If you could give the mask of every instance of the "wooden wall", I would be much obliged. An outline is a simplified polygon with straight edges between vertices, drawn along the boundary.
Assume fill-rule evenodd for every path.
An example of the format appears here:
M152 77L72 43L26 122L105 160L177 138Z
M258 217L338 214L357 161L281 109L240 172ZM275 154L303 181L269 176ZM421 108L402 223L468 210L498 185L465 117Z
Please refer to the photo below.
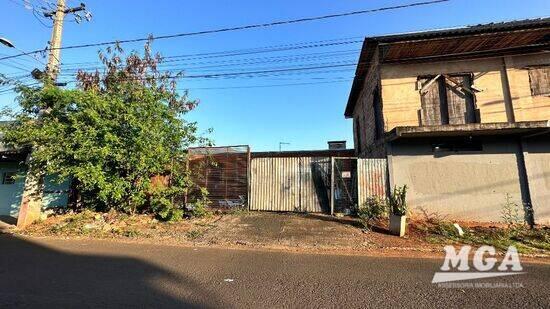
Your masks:
M418 111L421 106L421 98L416 84L418 76L459 73L474 73L474 84L481 92L476 93L476 105L479 110L482 123L501 122L507 121L503 83L503 62L502 58L428 63L382 65L380 70L382 90L382 96L385 130L389 131L398 126L415 126L419 125ZM550 96L531 96L528 70L526 66L550 64L550 53L507 57L505 59L512 100L516 121L550 120Z

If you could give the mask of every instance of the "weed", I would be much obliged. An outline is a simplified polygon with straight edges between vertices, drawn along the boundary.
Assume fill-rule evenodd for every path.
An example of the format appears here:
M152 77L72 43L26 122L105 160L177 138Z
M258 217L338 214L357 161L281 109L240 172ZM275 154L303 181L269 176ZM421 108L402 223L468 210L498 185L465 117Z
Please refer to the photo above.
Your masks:
M506 223L509 229L517 229L521 224L523 220L520 215L520 208L519 204L513 201L510 194L506 193L505 199L506 199L505 203L502 206L501 212L501 216L502 220Z
M358 210L358 216L362 219L364 227L368 230L371 228L371 224L372 220L378 219L382 217L386 214L386 209L387 209L385 201L381 198L377 196L368 197L366 201Z
M197 239L199 237L203 235L203 231L198 230L194 229L196 230L191 230L186 233L187 238L191 240Z
M123 231L122 234L124 237L133 238L135 238L141 236L141 234L138 230L132 229L127 229Z
M245 215L249 214L249 211L247 206L242 206L238 207L232 208L230 212L228 213L231 215L237 215L237 216L241 215Z
M511 200L508 194L505 202L502 206L502 219L506 224L506 228L490 227L482 227L464 228L464 236L459 236L452 223L436 214L429 214L422 209L425 218L420 222L415 223L415 228L424 233L424 239L429 242L434 243L461 243L475 246L488 245L493 246L498 250L504 252L511 246L515 246L520 253L529 253L539 251L550 251L550 228L545 227L528 229L523 222L521 215L521 206Z

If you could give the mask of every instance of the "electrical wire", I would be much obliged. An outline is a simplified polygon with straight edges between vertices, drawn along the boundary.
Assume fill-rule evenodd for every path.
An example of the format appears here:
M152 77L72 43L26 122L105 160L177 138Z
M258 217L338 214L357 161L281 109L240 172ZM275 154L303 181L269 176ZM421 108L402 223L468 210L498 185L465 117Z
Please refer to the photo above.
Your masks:
M316 85L319 84L329 84L336 83L349 82L353 79L346 79L348 80L343 80L325 81L319 82L297 83L276 84L266 85L253 85L243 86L211 87L201 87L181 88L177 89L181 91L188 90L219 90L240 89L263 88L285 87L290 86Z
M73 49L93 47L117 44L141 42L147 41L152 39L157 40L202 35L253 29L284 25L321 20L329 19L348 16L365 14L386 11L437 4L451 1L449 0L433 0L429 1L415 2L414 3L399 5L383 7L372 9L363 10L341 13L295 19L248 25L207 30L174 34L157 36L151 36L143 38L110 41L84 44L68 46L56 48L57 49ZM31 54L41 52L41 50L37 50L26 53L0 58L0 60L4 60L19 57L27 54Z

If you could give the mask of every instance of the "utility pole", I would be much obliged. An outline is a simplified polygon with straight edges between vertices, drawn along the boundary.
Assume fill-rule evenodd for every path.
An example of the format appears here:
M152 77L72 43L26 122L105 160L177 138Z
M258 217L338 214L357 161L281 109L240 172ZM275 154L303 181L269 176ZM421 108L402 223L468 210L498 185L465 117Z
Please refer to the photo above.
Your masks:
M51 35L49 52L48 59L48 63L46 67L46 72L50 79L55 82L56 79L59 72L60 60L60 52L64 19L66 14L70 14L82 11L85 11L85 4L81 3L78 7L68 8L66 6L66 0L57 0L57 6L56 11L44 12L45 17L53 18L53 26Z
M48 62L46 66L46 74L48 79L56 86L56 80L59 72L60 62L60 54L63 26L64 19L66 14L74 14L77 23L83 18L76 12L85 11L85 6L82 2L79 7L69 8L66 7L66 0L57 0L56 11L47 11L42 14L46 17L53 18L53 26L49 49ZM30 167L25 181L21 204L17 222L17 227L24 227L40 218L44 185L44 176L42 171L32 171ZM32 75L37 74L37 76L44 75L39 70L35 70ZM87 12L85 18L89 21L91 17L91 13ZM40 114L48 113L48 109L40 109ZM32 154L32 149L27 158L27 162L31 160ZM2 42L4 45L8 44Z

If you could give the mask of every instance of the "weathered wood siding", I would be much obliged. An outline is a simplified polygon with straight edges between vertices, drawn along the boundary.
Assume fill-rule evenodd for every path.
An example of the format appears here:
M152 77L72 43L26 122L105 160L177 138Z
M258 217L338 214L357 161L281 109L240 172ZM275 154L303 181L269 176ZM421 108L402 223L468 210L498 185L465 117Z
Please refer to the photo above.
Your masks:
M421 96L416 85L418 76L444 74L473 73L473 83L480 91L475 94L475 102L480 114L481 123L502 122L507 122L505 106L502 73L502 58L492 58L490 59L467 60L429 63L383 65L380 70L385 131L389 131L398 126L415 126L419 125L418 112L422 107ZM550 96L532 96L528 66L550 64L550 53L542 53L542 54L506 57L505 61L516 121L530 121L550 119Z

